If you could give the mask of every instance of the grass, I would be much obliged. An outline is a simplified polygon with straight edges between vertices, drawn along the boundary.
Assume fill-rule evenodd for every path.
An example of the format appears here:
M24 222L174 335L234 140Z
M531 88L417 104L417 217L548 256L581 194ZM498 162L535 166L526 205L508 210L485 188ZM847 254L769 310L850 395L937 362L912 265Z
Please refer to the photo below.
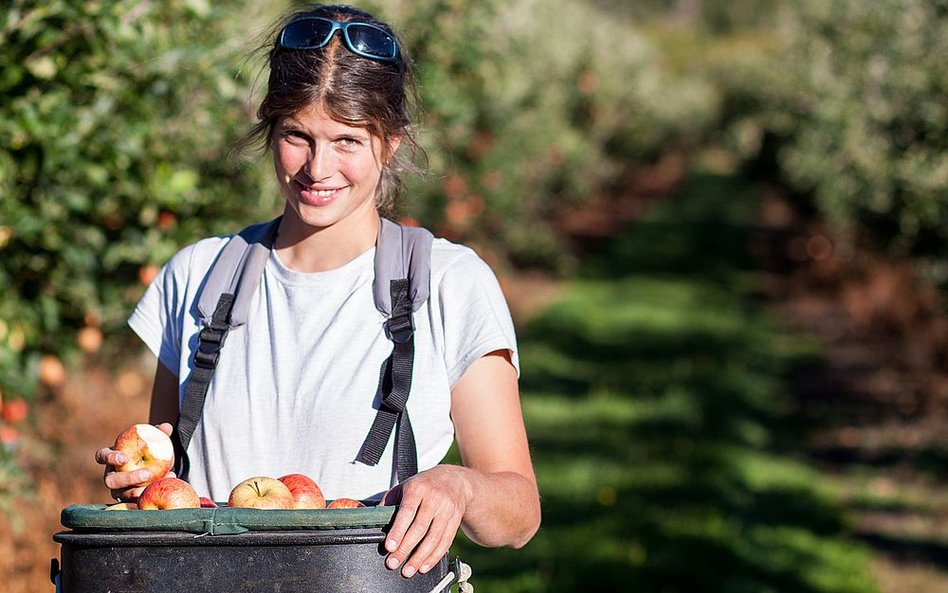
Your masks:
M476 587L496 593L629 591L663 593L720 592L869 593L878 590L869 570L870 551L851 537L838 489L793 452L799 429L787 385L789 375L817 353L811 341L782 332L779 321L764 314L754 292L755 261L748 251L755 195L729 178L700 174L685 189L609 243L585 266L586 273L568 285L561 298L521 330L522 398L543 500L544 524L535 539L523 550L482 550L461 539L454 550L474 567Z

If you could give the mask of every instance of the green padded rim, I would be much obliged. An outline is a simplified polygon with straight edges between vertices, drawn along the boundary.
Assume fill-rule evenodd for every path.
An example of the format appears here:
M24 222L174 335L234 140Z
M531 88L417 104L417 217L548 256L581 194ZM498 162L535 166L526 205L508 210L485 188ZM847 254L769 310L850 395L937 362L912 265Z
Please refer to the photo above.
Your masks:
M122 510L105 510L108 505L101 504L87 505L70 505L62 510L61 522L64 527L79 531L182 531L201 534L233 534L251 531L312 530L368 528L383 528L389 524L397 506L369 506L357 508L298 510L266 510L230 507L164 510L160 511Z

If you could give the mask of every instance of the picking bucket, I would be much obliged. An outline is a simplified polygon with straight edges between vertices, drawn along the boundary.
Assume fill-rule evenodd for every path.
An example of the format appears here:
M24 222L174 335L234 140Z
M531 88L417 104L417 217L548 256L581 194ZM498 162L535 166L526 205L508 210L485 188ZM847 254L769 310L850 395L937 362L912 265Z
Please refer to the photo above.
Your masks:
M261 593L441 593L449 590L451 569L446 555L432 571L406 579L384 565L385 554L382 543L396 507L384 506L344 509L296 510L263 510L227 507L157 511L105 511L105 505L73 505L62 510L61 523L70 530L56 533L52 539L61 545L61 559L52 561L51 578L61 593L246 592ZM456 560L453 574L459 574Z

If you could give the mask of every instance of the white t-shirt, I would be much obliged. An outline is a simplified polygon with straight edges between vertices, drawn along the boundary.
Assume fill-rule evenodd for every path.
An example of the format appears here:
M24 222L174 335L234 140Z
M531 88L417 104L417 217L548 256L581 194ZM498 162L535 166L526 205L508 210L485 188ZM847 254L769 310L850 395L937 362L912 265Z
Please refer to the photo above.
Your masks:
M189 481L201 495L225 501L234 485L250 477L305 473L317 481L327 498L378 499L393 483L392 459L393 437L376 467L355 460L378 410L373 405L383 364L392 351L392 342L385 336L383 315L376 309L372 292L374 247L338 269L316 273L300 273L287 268L272 250L245 325L229 332L206 398L203 414L187 450L191 463ZM519 371L514 330L508 308L493 272L471 249L437 238L432 247L430 300L414 314L416 330L412 386L407 406L417 446L419 472L439 464L453 442L454 433L450 413L450 391L472 362L491 351L507 349ZM129 324L165 366L179 376L179 403L192 365L201 320L196 305L209 267L227 241L223 236L192 243L172 257L148 289L129 319Z

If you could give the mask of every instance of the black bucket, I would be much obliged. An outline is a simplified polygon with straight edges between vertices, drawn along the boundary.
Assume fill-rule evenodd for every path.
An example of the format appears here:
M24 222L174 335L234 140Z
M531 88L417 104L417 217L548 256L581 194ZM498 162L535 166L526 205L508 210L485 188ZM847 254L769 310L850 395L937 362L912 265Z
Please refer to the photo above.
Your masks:
M74 505L63 510L62 524L72 530L55 534L52 539L61 545L61 561L53 560L51 578L62 593L152 593L183 592L194 593L243 592L252 593L424 593L449 591L451 579L442 583L448 573L459 574L456 563L450 567L447 556L430 572L406 578L384 566L385 553L382 544L395 507L371 507L355 509L272 511L230 508L163 511L104 511L104 505Z

